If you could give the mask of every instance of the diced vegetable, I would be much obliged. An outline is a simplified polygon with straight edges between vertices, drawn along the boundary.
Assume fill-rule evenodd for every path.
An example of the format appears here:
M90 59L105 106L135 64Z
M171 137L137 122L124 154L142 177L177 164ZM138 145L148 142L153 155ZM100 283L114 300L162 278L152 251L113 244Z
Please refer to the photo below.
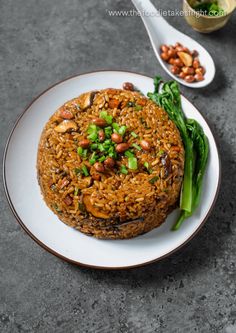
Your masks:
M81 169L85 177L86 175L86 177L89 176L89 172L86 166L84 165L82 165Z
M139 136L134 132L132 130L131 135L135 138L137 138Z
M142 148L138 145L134 143L131 145L135 148L140 151Z
M113 117L111 115L107 115L109 114L105 111L101 111L100 114L100 118L104 119L107 123L107 124L111 125L109 124L112 124Z
M130 150L126 150L128 151L125 151L124 155L127 157L134 157L134 155Z
M118 131L119 134L123 136L125 134L127 127L123 125L123 126L120 127Z
M121 165L120 170L121 173L124 174L128 174L128 171L125 165Z
M133 170L137 170L138 165L137 162L137 158L133 156L131 157L129 157L128 160L128 168Z

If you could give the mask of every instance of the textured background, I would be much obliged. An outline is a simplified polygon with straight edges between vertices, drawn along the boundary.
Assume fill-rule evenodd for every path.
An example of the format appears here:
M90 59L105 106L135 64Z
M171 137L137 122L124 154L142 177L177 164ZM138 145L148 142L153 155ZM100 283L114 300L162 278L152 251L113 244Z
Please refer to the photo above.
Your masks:
M1 216L0 231L0 332L19 332L92 332L149 333L153 332L182 333L236 332L236 249L235 200L236 195L235 162L235 125L236 85L235 81L236 47L235 42L236 20L235 14L228 25L220 31L210 35L201 35L191 29L181 17L168 18L169 22L204 45L214 57L217 68L217 75L213 84L206 89L199 91L182 88L183 93L201 110L208 120L217 138L222 159L223 175L221 190L213 213L198 235L180 251L169 258L143 268L126 271L98 271L79 268L63 262L42 249L23 232L10 211L1 186L0 212ZM160 67L155 57L140 18L136 17L125 18L108 16L105 9L132 9L131 1L55 0L0 0L0 60L1 64L0 101L0 147L2 155L7 136L17 117L32 99L45 89L60 80L74 74L106 68L136 71L152 76L160 74L167 79L167 75ZM154 0L155 4L163 9L181 8L181 0Z

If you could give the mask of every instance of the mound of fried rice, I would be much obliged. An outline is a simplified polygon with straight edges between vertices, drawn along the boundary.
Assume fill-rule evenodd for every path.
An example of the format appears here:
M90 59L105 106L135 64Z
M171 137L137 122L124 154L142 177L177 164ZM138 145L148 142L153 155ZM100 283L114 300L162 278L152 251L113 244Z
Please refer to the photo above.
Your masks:
M145 233L162 224L168 215L177 205L179 200L184 168L184 150L179 131L164 110L138 92L110 88L104 90L85 93L67 102L56 111L51 117L43 130L39 144L37 163L38 179L43 197L49 208L66 224L88 235L106 239L121 239L130 238ZM133 170L128 167L128 157L120 153L116 160L116 165L99 174L93 165L84 157L78 153L79 142L87 138L89 126L94 118L98 118L102 110L107 112L119 126L126 125L126 130L123 140L134 150L137 161L137 169ZM140 149L140 140L147 140L150 147L149 151ZM82 166L86 166L87 175L78 172ZM122 165L126 173L120 171ZM134 142L139 148L135 150Z

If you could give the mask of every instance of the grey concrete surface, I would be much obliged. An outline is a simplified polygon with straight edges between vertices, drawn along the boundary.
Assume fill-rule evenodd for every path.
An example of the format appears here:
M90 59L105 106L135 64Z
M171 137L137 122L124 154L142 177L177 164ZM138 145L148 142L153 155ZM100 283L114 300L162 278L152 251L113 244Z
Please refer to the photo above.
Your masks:
M236 123L235 117L236 95L235 70L236 60L236 47L235 43L236 19L235 14L225 28L210 35L202 35L192 30L181 17L168 17L168 21L176 27L202 43L214 57L217 68L217 73L214 83L206 89L197 91L182 87L183 93L199 108L209 122L217 138L222 159L222 184L217 204L206 224L195 238L181 250L163 261L141 268L128 271L99 271L80 268L64 262L43 250L29 238L16 222L8 206L1 182L0 217L0 332L56 332L149 333L155 332L166 333L236 333L236 241L235 210L236 185L235 166L235 151ZM49 1L43 0L0 0L0 62L1 66L0 101L0 141L1 157L10 130L18 116L32 99L49 86L71 75L105 68L136 71L152 76L159 73L167 80L167 75L160 67L155 57L145 30L139 17L109 17L106 10L132 9L131 1L53 0ZM152 1L161 9L181 9L181 0Z

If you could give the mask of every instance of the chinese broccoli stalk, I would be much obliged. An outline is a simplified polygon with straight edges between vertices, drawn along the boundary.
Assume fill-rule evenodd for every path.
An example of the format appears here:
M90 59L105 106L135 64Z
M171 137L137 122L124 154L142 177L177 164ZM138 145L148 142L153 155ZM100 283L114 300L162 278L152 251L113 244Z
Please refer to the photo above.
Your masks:
M196 120L186 118L182 110L181 103L181 99L179 87L176 81L170 81L161 85L162 80L159 76L154 79L154 84L155 88L153 93L148 93L148 97L164 109L168 113L169 117L176 125L180 132L185 149L185 155L184 176L180 199L180 205L181 213L176 223L173 227L173 230L177 230L180 226L185 218L191 216L193 212L198 205L200 200L203 178L207 162L209 148L208 147L208 141L201 127Z

